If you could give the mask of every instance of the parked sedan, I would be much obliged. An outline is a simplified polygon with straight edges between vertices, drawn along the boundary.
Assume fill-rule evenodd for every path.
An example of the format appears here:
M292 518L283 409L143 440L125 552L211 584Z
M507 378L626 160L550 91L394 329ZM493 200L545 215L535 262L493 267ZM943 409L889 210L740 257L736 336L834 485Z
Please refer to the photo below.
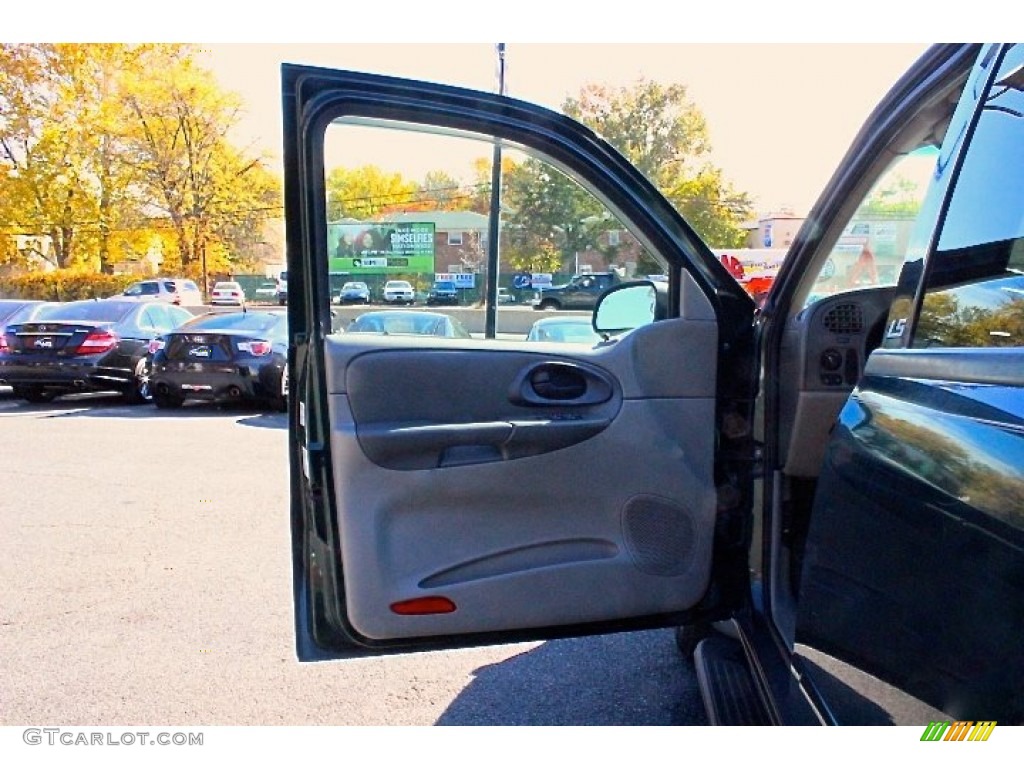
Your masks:
M389 280L385 284L382 294L382 299L385 304L405 304L410 305L414 303L415 299L415 293L413 287L408 281L400 280Z
M288 343L286 314L279 311L246 311L203 315L195 318L151 344L151 387L157 408L178 408L188 399L211 401L254 401L266 403L279 410L286 410L288 389L287 354Z
M603 339L593 328L590 316L582 317L547 317L534 322L526 338L527 341L539 341L594 344Z
M13 299L15 300L0 300L0 354L6 347L6 340L4 334L5 327L9 324L25 322L34 318L49 303L42 301Z
M393 310L383 310L364 314L354 319L347 328L347 333L410 334L454 338L471 338L470 334L459 321L444 314L432 312Z
M336 303L343 305L350 304L370 304L370 292L366 282L353 281L344 283L336 299Z
M210 294L210 305L227 305L243 307L245 304L245 296L244 291L238 282L226 281L228 282L217 282Z
M11 386L15 396L34 403L48 402L61 395L87 391L121 391L129 404L139 404L152 399L147 364L147 350L150 341L168 332L192 317L188 310L158 302L148 303L110 299L47 304L32 320L6 324L0 345L0 384Z

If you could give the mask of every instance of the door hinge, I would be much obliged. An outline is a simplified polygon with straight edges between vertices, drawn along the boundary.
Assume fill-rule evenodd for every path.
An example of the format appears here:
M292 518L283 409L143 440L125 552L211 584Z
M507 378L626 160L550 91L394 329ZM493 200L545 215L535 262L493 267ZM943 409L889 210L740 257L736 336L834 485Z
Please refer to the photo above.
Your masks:
M732 463L746 466L753 477L762 477L764 470L764 444L758 441L751 441L741 450L725 450L719 452L719 461L726 463Z

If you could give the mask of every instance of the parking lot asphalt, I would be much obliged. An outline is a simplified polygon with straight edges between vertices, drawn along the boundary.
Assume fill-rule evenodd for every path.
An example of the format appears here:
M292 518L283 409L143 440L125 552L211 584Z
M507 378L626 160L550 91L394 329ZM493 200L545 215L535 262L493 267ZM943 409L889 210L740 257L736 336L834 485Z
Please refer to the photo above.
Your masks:
M300 665L293 654L285 416L196 404L168 416L150 406L129 407L109 395L77 395L45 405L28 405L0 392L0 655L4 681L0 688L0 724L361 725L624 725L703 724L704 718L691 665L680 659L670 630L349 661Z

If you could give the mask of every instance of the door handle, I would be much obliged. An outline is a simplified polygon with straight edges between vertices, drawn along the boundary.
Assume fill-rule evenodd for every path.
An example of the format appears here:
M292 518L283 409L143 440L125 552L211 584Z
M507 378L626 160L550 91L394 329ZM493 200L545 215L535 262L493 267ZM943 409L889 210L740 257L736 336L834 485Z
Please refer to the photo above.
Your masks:
M560 362L546 361L531 365L522 371L513 382L509 391L509 400L518 405L541 406L589 406L601 404L610 400L615 390L607 375L593 367L571 362Z
M565 366L548 365L540 367L533 371L529 378L529 383L534 393L539 397L543 399L561 402L578 399L585 395L587 388L587 381L579 371Z

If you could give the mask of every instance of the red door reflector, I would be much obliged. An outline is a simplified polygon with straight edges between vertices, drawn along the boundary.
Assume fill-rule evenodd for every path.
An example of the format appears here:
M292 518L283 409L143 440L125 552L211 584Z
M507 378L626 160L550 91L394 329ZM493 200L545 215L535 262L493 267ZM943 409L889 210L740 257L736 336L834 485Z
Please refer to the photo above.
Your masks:
M425 615L449 613L456 611L456 606L453 601L445 597L433 596L400 601L389 606L393 612L400 615Z

